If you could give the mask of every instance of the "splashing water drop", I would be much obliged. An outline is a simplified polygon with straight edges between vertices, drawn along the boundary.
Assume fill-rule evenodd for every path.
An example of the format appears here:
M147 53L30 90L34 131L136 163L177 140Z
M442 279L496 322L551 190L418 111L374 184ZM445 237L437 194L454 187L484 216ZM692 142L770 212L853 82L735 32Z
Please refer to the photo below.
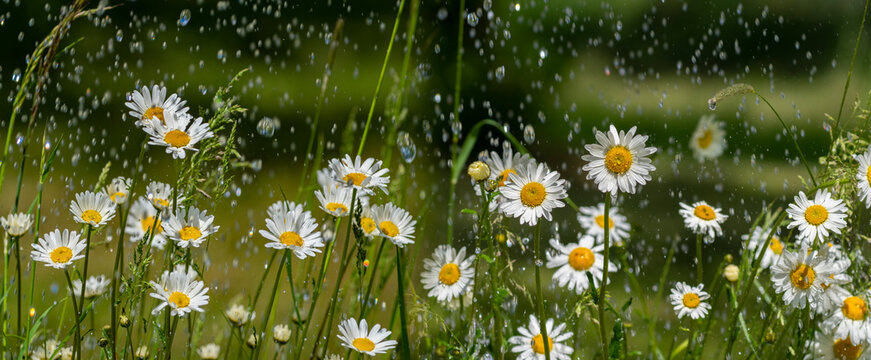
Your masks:
M259 121L257 125L257 130L262 136L269 137L273 137L275 130L275 123L273 119L265 117Z
M474 27L478 24L479 20L478 15L473 12L469 12L466 16L467 23L471 26Z
M416 155L416 147L412 141L410 135L405 132L400 132L398 135L397 144L399 147L400 153L403 159L407 163L411 163L414 159Z
M505 75L505 66L499 66L495 71L496 80L501 81L504 79Z
M535 133L534 129L531 125L527 124L524 128L523 132L524 140L527 144L532 144L535 140Z
M717 101L713 98L711 98L707 101L709 109L713 111L714 110L716 110L717 106Z
M121 42L123 39L123 35L124 37L123 31L119 29L116 33L115 36L115 38L117 42Z
M191 18L191 12L189 9L185 9L181 11L178 23L181 26L186 26L189 22Z

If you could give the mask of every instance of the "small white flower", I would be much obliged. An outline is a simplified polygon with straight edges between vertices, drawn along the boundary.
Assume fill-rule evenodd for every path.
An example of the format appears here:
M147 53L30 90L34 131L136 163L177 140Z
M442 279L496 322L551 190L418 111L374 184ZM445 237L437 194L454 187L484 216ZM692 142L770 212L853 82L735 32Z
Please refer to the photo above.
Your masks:
M760 266L761 269L766 269L773 265L778 263L786 245L781 241L777 231L776 231L772 237L767 248L764 249L765 253L761 261ZM770 229L757 226L753 230L751 234L742 235L742 240L744 240L747 245L748 249L752 251L753 260L758 254L763 249L758 249L765 244L765 238L770 233Z
M321 209L334 217L342 217L349 216L353 194L352 188L342 187L335 187L329 186L315 192L316 197L319 201ZM358 192L357 197L358 202L364 206L367 204L367 198L359 193Z
M783 300L788 305L795 308L803 308L809 304L813 310L818 311L824 294L824 288L834 282L833 264L828 258L828 248L823 246L821 251L813 251L805 246L796 252L784 250L780 262L771 267L772 280L776 293L782 293Z
M508 342L513 345L511 351L518 354L517 360L545 360L545 345L549 348L550 359L555 360L571 360L571 355L573 352L573 348L562 343L572 338L573 332L565 332L567 324L561 323L554 327L554 319L548 319L545 324L547 332L547 345L545 343L545 339L540 330L540 325L538 319L531 314L528 327L521 327L517 328L520 335L514 336L508 339Z
M289 342L291 334L290 328L285 324L274 325L273 334L273 339L278 345L283 345Z
M816 340L812 342L811 347L813 353L805 356L804 360L871 360L871 351L864 351L868 348L866 343L858 344L854 344L850 339L837 337L830 332L826 331L816 331Z
M424 259L424 270L421 275L423 285L424 289L429 290L428 296L437 298L439 302L449 301L454 298L460 296L472 286L473 282L474 271L472 267L474 260L474 256L466 257L466 248L464 247L457 251L447 245L440 245L435 250L432 258Z
M342 346L370 356L374 356L378 354L385 353L395 347L397 343L395 340L385 340L392 332L382 328L377 324L373 326L371 330L368 327L367 321L363 318L359 323L353 318L342 321L338 326L340 332L337 336L341 341Z
M71 202L70 209L75 221L82 224L88 224L94 227L99 227L105 224L115 216L115 205L105 193L94 193L90 191L86 191L75 195L75 200Z
M705 160L714 159L722 155L726 147L724 125L722 122L715 121L715 116L709 114L701 117L691 139L689 146L692 150L696 159L700 162L704 162Z
M153 315L159 314L165 307L171 308L171 315L182 317L193 311L203 312L202 307L208 304L209 296L207 295L208 289L202 281L196 280L197 274L195 270L191 269L185 270L186 265L178 264L172 272L164 271L159 282L150 281L153 291L150 295L162 302L152 310Z
M181 99L175 94L171 94L168 99L166 96L167 90L164 86L153 85L150 91L147 86L133 92L129 98L131 101L125 102L125 105L132 110L128 113L136 119L136 126L146 126L153 118L163 122L166 113L175 113L186 114L189 108L184 106L186 102Z
M7 233L11 236L21 236L28 232L33 224L34 220L33 215L24 213L13 213L15 214L10 214L6 217L0 218L0 224Z
M279 211L275 210L266 221L267 230L259 230L259 234L270 241L265 246L270 248L279 249L288 249L292 250L295 256L302 259L312 256L321 251L319 248L324 246L322 234L318 229L318 225L311 216L310 212L304 211L302 206L288 206L292 211Z
M863 154L852 156L860 163L855 177L858 181L857 182L860 200L864 202L867 208L871 207L871 183L868 182L871 181L871 144Z
M637 185L643 185L652 179L650 172L656 170L649 157L658 150L654 147L645 147L648 136L635 136L636 127L632 127L627 133L618 130L611 124L609 133L596 132L597 144L589 144L584 147L590 153L581 157L588 162L582 169L587 172L587 180L594 180L601 192L609 192L616 195L618 191L635 194Z
M233 304L225 313L229 321L233 323L236 326L241 326L248 322L249 320L253 320L255 316L253 312L249 312L245 306L238 304Z
M517 169L517 173L509 173L510 182L500 190L504 199L500 206L504 214L520 219L520 224L536 225L540 218L551 220L552 209L564 207L565 203L561 200L567 197L565 180L559 178L559 173L548 170L544 164L535 164L531 162L524 167Z
M148 359L149 355L150 355L149 350L147 346L141 346L137 348L135 352L134 357L139 360L144 360Z
M198 117L194 119L189 115L185 114L179 115L172 113L165 113L165 123L155 119L150 120L151 125L143 129L149 134L150 138L149 144L167 147L165 152L170 154L176 159L182 159L186 157L185 150L198 151L194 146L199 142L205 139L213 137L214 135L210 128L208 123L204 123L202 117Z
M72 264L73 260L74 261L85 257L80 253L85 250L86 244L84 240L81 240L79 234L74 231L65 230L62 232L57 229L41 237L36 244L32 244L33 250L30 257L35 261L42 262L51 267L58 269L63 269Z
M692 204L691 206L684 203L680 203L681 210L679 212L684 219L685 226L696 234L701 234L712 240L715 236L721 236L723 233L721 225L729 216L723 214L721 209L712 207L704 201L700 201Z
M389 182L388 169L382 168L382 161L368 158L364 161L359 155L353 159L348 155L341 159L334 159L330 161L329 166L332 171L333 178L338 183L347 187L355 188L366 194L372 194L374 189L379 189L387 193L386 187Z
M837 301L838 309L831 314L823 323L823 327L832 331L836 338L850 339L853 345L866 344L871 340L871 321L869 321L867 300L863 293L856 296L851 294L839 286L835 286L830 290L826 291Z
M594 237L597 242L603 242L604 238L605 222L605 204L600 202L597 206L579 207L577 218L582 227L585 229L585 233ZM609 230L609 241L622 247L628 238L631 227L625 216L621 215L619 207L613 206L609 209L609 220L608 224Z
M787 212L793 221L786 227L790 229L798 227L799 232L798 237L804 246L811 244L817 239L824 241L829 236L829 232L840 234L840 230L846 226L846 206L842 200L833 199L828 189L818 190L812 201L808 199L803 191L794 197L794 203L789 204Z
M392 203L382 205L373 207L372 212L373 219L377 226L379 235L390 240L396 245L403 247L408 244L414 243L414 234L416 222L407 211L392 204Z
M694 287L688 285L683 282L679 282L671 291L669 298L674 310L677 314L678 318L682 318L688 314L694 320L706 317L707 313L711 309L711 305L704 301L711 297L707 292L703 291L704 283Z
M580 236L578 243L561 244L555 239L550 240L551 246L558 252L554 255L547 253L547 268L559 268L552 276L553 281L559 285L580 294L589 288L589 280L586 273L591 274L595 286L599 286L602 279L605 259L601 252L604 250L604 245L595 245L595 240L591 235ZM616 272L616 266L609 261L609 272Z
M201 359L206 360L215 360L219 358L220 352L220 346L214 343L210 343L200 347L197 352Z
M109 183L105 189L101 190L101 192L107 195L114 204L119 205L126 203L130 190L132 184L132 180L124 177L116 177Z
M371 239L379 235L379 231L377 226L373 217L373 207L367 206L362 209L360 220L360 226L363 233L367 238Z
M150 232L154 229L154 235L151 240L152 246L162 250L166 242L164 231L163 221L158 216L158 212L151 202L143 197L139 197L130 207L127 223L125 229L125 233L129 236L129 240L133 242L137 242L141 240L147 240Z
M177 244L180 248L187 248L188 246L197 247L220 228L213 224L214 220L214 216L208 215L206 211L191 207L186 212L181 208L177 213L173 214L165 224L165 234Z
M85 290L84 297L88 299L96 297L106 292L110 283L110 279L103 275L99 275L97 276L89 276L85 284ZM79 279L73 281L74 294L78 297L81 293L82 281Z
M153 181L146 188L146 197L152 204L154 206L159 209L165 209L172 205L172 187L169 185L161 182ZM182 195L177 195L177 203L181 203L183 199Z
M316 176L318 184L321 188L343 186L336 181L333 175L333 170L329 167L318 170L316 173Z

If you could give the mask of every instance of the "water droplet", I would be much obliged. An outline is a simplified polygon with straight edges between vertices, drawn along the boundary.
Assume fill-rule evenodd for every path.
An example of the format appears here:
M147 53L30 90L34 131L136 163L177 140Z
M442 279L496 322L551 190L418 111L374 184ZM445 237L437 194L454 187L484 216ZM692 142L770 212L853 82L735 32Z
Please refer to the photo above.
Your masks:
M17 83L18 82L21 80L22 74L20 69L15 69L13 72L12 77L12 81Z
M713 98L711 98L707 101L709 109L713 111L714 110L716 110L717 104L716 100Z
M266 137L272 137L275 131L275 123L273 119L265 117L259 121L257 125L257 132Z
M523 133L524 139L527 144L531 144L534 142L535 138L535 134L534 129L531 125L527 124L524 128Z
M189 9L185 9L181 11L180 16L178 22L178 24L182 26L186 26L189 22L191 18L191 12Z
M448 15L448 9L443 7L439 9L437 13L437 16L439 20L444 20L446 19Z
M123 39L123 31L119 29L116 33L115 36L115 38L117 42L121 42Z
M504 79L505 73L505 67L503 66L498 66L500 67L496 68L495 75L498 81L502 81Z
M400 153L403 159L407 163L411 163L414 159L416 155L416 147L412 141L410 135L405 132L400 132L398 135L397 145L399 146Z
M469 12L466 16L467 23L471 26L474 27L478 24L479 19L477 15L473 12Z

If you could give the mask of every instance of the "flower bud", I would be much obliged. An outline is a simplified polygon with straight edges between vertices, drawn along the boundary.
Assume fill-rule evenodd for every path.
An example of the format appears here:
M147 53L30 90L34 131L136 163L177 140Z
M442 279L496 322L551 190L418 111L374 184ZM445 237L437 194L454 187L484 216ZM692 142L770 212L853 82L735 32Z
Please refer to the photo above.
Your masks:
M729 263L731 263L733 260L733 256L730 254L728 254L724 256L724 260Z
M773 330L769 329L768 329L765 334L764 339L767 343L771 344L775 343L777 337L775 332Z
M101 337L98 342L98 344L101 348L105 348L109 343L109 341L107 338L103 337Z
M120 321L119 322L121 327L126 328L127 328L130 326L131 322L129 318L125 315L121 315L120 317Z
M489 166L484 163L480 161L476 161L469 165L467 172L468 174L474 181L479 182L489 178L490 174L490 170Z
M246 343L249 348L254 349L257 345L257 339L254 334L251 334L248 338Z
M732 264L728 264L725 268L723 272L724 277L730 282L735 282L739 279L740 270L737 265Z

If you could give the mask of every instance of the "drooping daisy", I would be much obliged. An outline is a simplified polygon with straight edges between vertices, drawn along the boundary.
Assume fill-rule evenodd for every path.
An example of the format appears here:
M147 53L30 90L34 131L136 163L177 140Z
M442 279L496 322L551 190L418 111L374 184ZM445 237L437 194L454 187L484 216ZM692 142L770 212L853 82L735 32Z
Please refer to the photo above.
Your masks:
M548 346L549 350L550 359L555 360L571 360L571 355L573 352L573 348L562 343L565 341L572 338L573 332L564 332L567 326L562 322L554 328L554 320L549 318L546 322L547 337L547 345L545 345L545 340L543 335L541 334L539 321L534 315L530 315L529 327L520 327L516 330L521 334L508 339L508 342L514 345L511 351L518 354L517 360L543 360L546 358L545 353L545 346Z
M79 234L74 231L65 230L61 231L57 229L52 232L46 234L34 244L32 244L33 250L30 257L35 261L42 262L51 267L58 269L63 269L72 264L73 260L74 261L85 257L80 253L85 250L86 246L85 241L81 240Z
M102 275L96 276L89 276L85 284L84 298L88 299L96 297L105 293L111 282L106 276ZM78 296L81 294L82 281L78 279L73 281L74 294Z
M192 116L185 114L165 113L165 124L156 119L151 119L151 126L143 128L150 136L149 145L166 146L166 153L170 154L176 159L183 159L186 155L185 150L198 151L194 146L200 141L214 136L207 122L204 122L202 117L193 118Z
M669 299L674 308L674 310L677 314L678 318L682 318L688 314L694 320L706 317L707 313L711 309L711 305L704 301L711 297L707 292L703 291L704 283L694 287L688 285L683 282L678 282L669 295Z
M837 337L828 331L817 331L816 336L816 340L812 343L811 348L814 354L808 354L804 359L827 360L871 360L871 351L865 351L867 344L853 344L852 339Z
M340 332L337 336L341 341L342 346L370 356L374 356L378 354L385 353L395 347L398 342L394 340L385 340L392 332L376 324L369 330L367 322L364 318L358 324L354 317L341 322L338 326Z
M21 236L28 232L33 224L34 220L33 215L22 213L14 213L0 219L0 224L7 233L11 236Z
M628 132L618 131L612 124L608 133L596 131L596 137L598 144L589 144L584 147L590 154L582 156L582 159L589 162L582 169L587 172L587 180L594 180L601 192L610 192L615 195L619 191L635 194L637 185L643 185L652 178L650 172L656 170L648 156L658 151L655 147L644 147L648 137L644 135L635 136L636 127L632 127Z
M512 173L516 174L518 168L525 168L527 164L534 161L528 154L514 153L510 145L506 144L503 148L503 152L501 157L496 151L491 151L488 157L481 159L490 167L490 180L496 183L497 190L501 190L506 184L510 182L508 175ZM490 211L494 212L500 209L500 204L505 200L501 194L497 194L490 203ZM475 186L476 195L481 196L480 187Z
M130 101L124 104L131 110L129 114L136 119L136 126L143 126L150 123L150 120L157 118L160 122L165 122L165 113L175 113L186 114L189 108L184 106L186 101L182 100L175 93L166 98L167 89L163 86L153 85L150 91L147 86L133 92L130 97Z
M240 327L249 321L255 318L254 312L249 312L245 306L238 304L233 304L225 313L228 320L235 326Z
M803 308L809 304L815 311L819 304L824 292L824 287L828 287L832 283L834 276L832 265L828 259L828 247L822 247L821 251L813 251L805 246L796 252L784 250L780 262L771 266L772 281L777 294L783 293L783 300L789 306L797 308Z
M723 214L721 209L712 207L704 201L700 201L692 204L691 206L684 203L680 203L681 210L679 212L684 219L685 226L696 234L701 234L710 239L724 234L720 225L728 218L728 215Z
M424 289L429 290L428 296L432 297L436 297L438 301L448 301L463 294L468 289L472 286L474 273L472 266L474 260L474 256L466 257L466 250L464 246L458 251L447 245L440 245L435 250L432 258L424 259L424 270L421 276Z
M860 163L855 177L858 181L857 184L860 200L866 203L866 208L871 207L871 145L870 145L863 154L852 156Z
M823 326L827 329L832 330L836 338L850 339L854 345L858 345L862 343L867 343L871 338L871 319L869 319L869 311L867 303L867 299L864 294L854 295L840 287L836 287L830 291L829 295L837 299L840 308L835 311L823 322Z
M295 256L301 259L312 256L321 251L319 248L324 246L323 238L317 224L308 211L302 211L302 206L294 207L292 211L285 211L272 214L266 221L267 230L259 230L259 234L270 241L265 246L270 248L279 249L288 249L292 250Z
M595 286L599 286L603 275L604 259L602 252L605 245L596 245L594 237L587 235L582 235L577 243L570 243L563 246L557 239L551 239L550 243L557 253L553 255L548 251L546 268L559 268L552 276L553 281L559 285L580 294L590 287L587 272L592 276ZM616 266L609 261L609 272L616 272Z
M110 200L117 205L120 205L126 203L132 183L132 180L124 177L115 177L106 187L106 188L101 191L109 196Z
M770 241L768 247L764 249L764 253L763 257L760 264L760 269L766 269L779 262L785 247L785 244L781 241L777 231L776 230ZM753 259L757 256L759 251L763 251L763 249L759 248L765 244L765 238L770 233L770 229L757 226L753 230L751 234L742 235L742 240L744 240L749 250L753 251Z
M386 193L387 191L386 187L389 181L388 169L382 167L382 161L368 158L364 161L359 155L352 160L349 154L341 159L332 159L329 164L333 176L336 182L345 186L355 188L367 194L371 194L375 188L380 189Z
M726 147L724 125L722 122L715 121L715 116L710 114L701 117L691 139L689 146L692 150L695 158L700 162L721 156Z
M830 192L825 189L817 191L812 201L808 199L803 191L800 191L799 195L794 197L794 203L789 204L789 208L786 210L789 216L793 220L787 227L790 229L798 227L799 231L798 237L802 242L802 244L811 244L817 239L824 241L829 236L829 232L840 234L840 229L846 226L846 206L842 200L833 199Z
M159 314L165 307L171 308L171 315L182 317L193 311L203 312L202 307L208 304L209 296L207 295L208 289L202 281L197 280L197 273L192 269L185 270L186 265L178 264L172 272L164 271L159 282L151 281L150 284L154 292L149 295L161 301L159 305L152 310L153 315Z
M197 351L197 353L201 359L206 360L215 360L219 358L220 352L220 346L214 343L210 343L200 347Z
M154 230L154 235L152 239L152 246L162 250L166 242L164 235L164 230L163 221L157 216L158 212L152 204L145 197L139 197L131 206L129 211L128 220L125 228L125 232L129 237L130 241L135 242L146 239L150 231Z
M141 346L136 349L134 356L137 360L144 360L148 359L149 355L150 355L148 346Z
M220 228L213 224L214 220L214 216L208 215L206 211L191 207L186 212L180 208L177 213L173 214L165 224L165 235L177 243L180 248L187 248L188 246L197 247Z
M416 222L407 211L392 204L392 203L385 204L373 207L372 211L373 219L378 229L379 235L390 240L396 245L403 247L404 245L414 243L414 234Z
M373 217L373 207L369 206L363 208L360 219L360 226L363 233L367 238L371 239L379 235L378 228Z
M350 211L353 193L350 188L342 187L325 187L320 190L316 191L315 194L320 204L321 209L331 215L337 217L343 217L348 216Z
M500 190L505 199L500 206L505 214L520 219L521 224L537 225L539 217L551 221L551 211L555 208L560 208L566 206L561 200L567 197L565 186L565 180L559 178L560 174L555 171L549 171L544 164L527 163L525 167L518 168L516 173L509 173L509 183Z
M277 344L282 345L286 344L290 341L291 331L288 325L284 324L274 325L273 332L273 339Z
M602 242L604 238L605 222L605 204L600 202L597 206L581 207L577 210L579 211L577 218L582 227L585 229L585 233L594 237L597 242ZM618 207L610 206L608 219L609 239L612 243L622 246L627 238L628 239L631 227L625 216L621 215Z
M83 224L88 224L94 227L99 227L105 224L115 216L115 205L105 193L94 193L90 191L75 194L75 199L70 205L70 210L73 215L76 222Z
M146 196L153 205L159 209L164 209L172 205L172 188L170 185L160 182L155 181L150 183L146 188ZM177 196L177 203L182 202L182 196Z

